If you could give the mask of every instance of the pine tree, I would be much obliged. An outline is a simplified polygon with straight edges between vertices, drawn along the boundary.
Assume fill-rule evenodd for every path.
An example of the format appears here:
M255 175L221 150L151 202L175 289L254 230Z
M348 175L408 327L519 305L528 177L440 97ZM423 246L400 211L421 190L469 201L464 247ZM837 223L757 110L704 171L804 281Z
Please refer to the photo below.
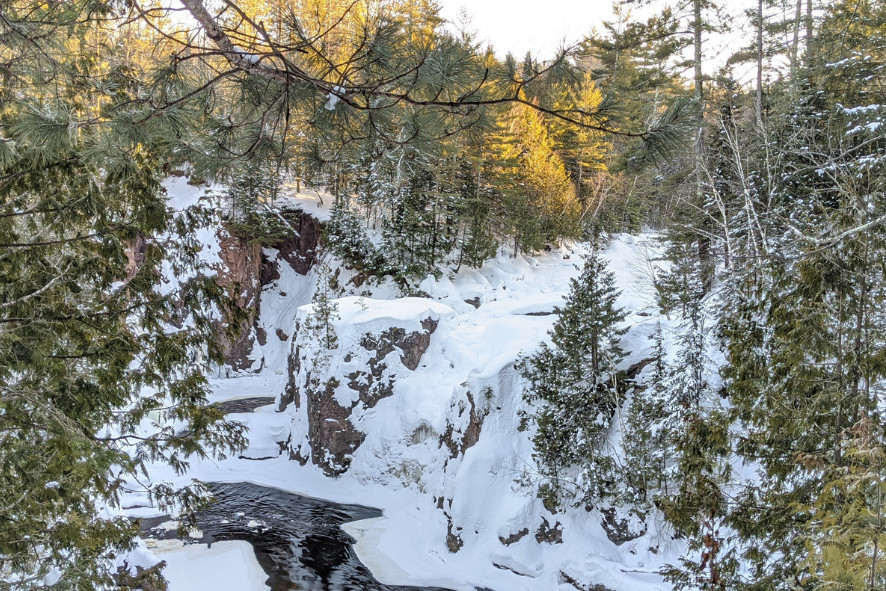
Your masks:
M537 353L520 361L520 370L528 385L523 397L534 407L527 419L537 427L533 440L536 460L541 478L540 493L549 505L592 504L615 493L614 461L607 448L607 439L613 418L623 401L616 365L625 357L618 340L626 330L618 326L625 318L624 312L614 304L619 294L614 285L614 275L606 269L606 263L597 253L587 256L581 275L572 281L569 294L551 333L552 345L543 344Z
M281 239L291 230L271 207L279 192L281 180L271 166L261 166L254 163L246 163L247 169L235 175L228 186L227 195L231 208L228 227L232 233L247 242L258 242L264 244L272 244Z
M811 506L803 508L809 511L811 518L806 524L805 535L809 576L805 583L816 587L852 590L872 590L882 588L886 581L886 564L883 559L883 550L886 539L886 449L883 442L882 429L869 416L865 415L851 428L845 448L845 463L838 466L828 466L823 481L823 489Z
M568 171L575 187L576 197L582 206L586 210L590 195L589 186L593 173L606 170L607 144L602 133L580 128L566 124L555 119L551 124L551 136L557 152ZM603 96L593 79L590 72L585 72L581 79L573 85L562 84L552 89L551 93L555 96L555 104L570 104L589 113L601 113L600 120L604 119L603 113L605 109Z
M681 567L668 567L665 571L667 579L675 583L676 589L701 589L705 591L724 591L729 588L737 569L736 549L726 543L729 511L725 490L731 474L730 456L729 417L712 396L707 376L709 369L707 334L700 300L692 299L687 302L683 331L679 338L677 355L668 380L669 401L665 408L674 459L673 472L668 476L674 481L669 494L661 496L660 507L679 533L687 537L690 554L681 558Z
M882 188L882 137L868 134L879 122L883 93L872 74L883 66L883 6L837 2L831 7L813 44L825 65L808 70L809 81L787 91L782 108L769 121L781 154L777 168L765 175L771 210L767 224L772 243L764 261L738 280L736 312L725 322L729 362L723 373L735 416L744 435L736 444L737 453L760 466L765 479L744 491L730 522L751 549L744 555L758 584L785 590L795 583L844 585L848 588L866 588L870 580L860 573L876 562L868 553L878 541L869 533L860 534L855 521L876 488L859 484L851 495L846 474L864 467L852 450L862 444L851 432L865 415L875 425L882 424L882 414L874 410L884 367L875 353L884 339L877 319L883 314L882 269L872 261L881 259L885 241L881 224ZM855 533L842 537L842 528Z
M496 219L498 213L495 209L495 204L501 200L492 187L482 186L478 183L479 167L466 159L460 162L454 175L457 195L454 206L457 211L457 218L461 223L460 238L455 239L459 251L456 271L464 264L474 267L480 267L485 260L493 256L499 244L495 232L500 223Z
M220 454L243 445L242 431L207 402L209 364L222 360L210 310L229 308L217 285L201 277L200 244L193 237L194 225L212 220L206 211L171 212L159 182L170 138L176 136L176 120L159 115L152 121L138 99L148 92L137 68L131 68L113 25L116 3L77 0L52 3L4 2L0 24L0 51L6 64L0 102L0 416L0 586L16 588L108 588L113 585L113 557L130 547L137 530L131 522L102 509L118 505L123 490L143 480L149 461L168 465L179 475L187 471L189 458ZM157 482L146 489L162 507L191 510L204 499L202 486L179 490ZM161 287L164 271L182 280Z
M350 266L371 275L385 275L388 271L388 265L381 254L369 238L362 222L358 215L337 202L333 207L330 219L326 226L326 234L328 241L328 247L332 253L341 258Z
M679 34L679 22L673 18L672 11L668 8L641 23L633 18L626 1L613 2L614 21L603 21L601 33L587 38L582 42L582 54L594 64L590 71L597 84L603 91L612 95L620 113L618 119L621 129L629 130L642 129L648 119L664 105L667 99L679 90L679 83L671 69L671 63L686 44Z
M338 337L336 333L334 323L340 318L338 304L334 297L336 288L335 280L328 265L322 265L318 273L317 285L312 299L310 312L307 317L303 327L319 345L321 356L337 348L338 344ZM324 365L316 359L314 365L318 367Z
M514 238L515 252L539 250L548 244L565 237L575 237L579 235L580 205L575 195L575 190L567 175L564 164L554 151L554 144L540 115L530 107L519 104L512 107L505 122L504 141L498 146L507 165L499 171L515 175L499 180L497 184L504 191L506 209Z
M666 382L668 374L663 330L660 322L654 334L653 371L644 389L635 387L626 414L623 427L623 441L624 459L621 479L625 484L625 497L628 502L647 507L660 495L667 498L669 475L672 469L671 456L673 449L673 425L667 420L669 399Z

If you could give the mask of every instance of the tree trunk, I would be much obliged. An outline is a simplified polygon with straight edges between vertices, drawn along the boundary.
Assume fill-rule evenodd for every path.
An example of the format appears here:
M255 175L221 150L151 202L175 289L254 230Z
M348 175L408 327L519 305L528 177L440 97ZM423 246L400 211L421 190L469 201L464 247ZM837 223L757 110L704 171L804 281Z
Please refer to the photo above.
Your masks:
M802 20L802 12L803 0L797 0L794 27L794 31L792 43L791 58L791 68L790 73L792 78L795 76L798 64L799 52L799 36Z
M702 0L693 0L694 17L693 21L694 43L694 96L699 105L696 117L697 123L697 132L695 148L696 164L697 191L700 198L702 193L702 137L704 117L704 104L702 58Z
M704 99L702 61L702 32L703 28L702 13L702 0L693 0L694 66L694 97L697 103L696 124L697 128L694 148L695 154L696 208L705 211L703 174L704 170L703 153ZM698 238L697 252L700 264L705 268L710 256L710 242L707 236L700 234Z
M806 45L806 63L809 64L812 57L811 46L813 35L812 3L812 0L806 0L806 12L805 19L806 37L805 41Z
M764 25L763 0L758 0L757 13L757 40L756 38L757 60L756 113L757 122L758 126L762 127L762 93L763 63L763 29Z

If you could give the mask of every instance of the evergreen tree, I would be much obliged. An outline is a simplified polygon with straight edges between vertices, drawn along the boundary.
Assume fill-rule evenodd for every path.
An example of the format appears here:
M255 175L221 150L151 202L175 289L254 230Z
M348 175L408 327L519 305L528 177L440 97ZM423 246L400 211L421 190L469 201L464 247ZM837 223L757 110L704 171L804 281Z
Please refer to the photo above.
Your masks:
M557 152L572 178L577 199L582 204L582 208L586 210L590 192L587 186L594 172L606 170L607 144L602 133L571 126L555 119L551 124L551 135ZM605 113L604 98L591 76L590 72L585 72L579 82L573 85L561 84L551 91L557 97L554 102L561 102L589 112Z
M388 272L387 264L383 257L376 247L368 237L362 221L354 212L337 203L333 207L330 219L326 226L326 234L328 247L332 253L346 261L349 266L369 274L383 275Z
M320 345L319 349L322 357L338 347L338 339L335 329L334 322L340 318L338 306L338 302L334 299L337 283L328 266L324 264L319 268L317 285L312 299L310 312L307 317L303 327ZM324 364L317 359L313 365L319 367Z
M883 547L886 542L886 506L886 448L883 441L882 431L869 416L865 415L850 429L845 448L845 462L841 465L827 467L823 480L823 489L808 510L811 518L806 525L804 538L806 542L808 575L803 582L813 587L853 590L871 590L883 588L886 583L886 566L883 559Z
M624 312L614 304L619 294L614 285L614 275L606 269L605 261L595 252L587 257L581 275L572 281L569 295L551 334L552 345L543 344L535 354L522 360L519 367L528 385L523 397L536 407L528 418L537 428L533 439L536 460L541 478L539 493L549 505L575 504L593 504L615 492L614 461L607 447L607 439L614 415L623 402L616 365L625 357L618 340L626 330L618 326L625 318Z
M515 252L539 250L546 245L562 238L579 236L580 205L576 197L574 188L567 175L564 164L554 151L554 145L549 133L538 113L525 105L519 104L512 107L507 117L504 140L499 146L506 165L499 170L513 175L497 182L505 193L505 203L514 238Z
M613 96L619 111L618 120L622 129L631 130L642 129L651 115L658 111L671 95L680 92L679 81L672 70L671 63L686 44L679 33L679 24L668 7L642 23L633 18L627 2L613 2L614 20L602 22L602 33L587 37L582 44L582 55L591 62L590 71L598 87Z
M256 242L264 244L272 244L279 240L291 230L271 207L279 192L281 180L271 166L260 166L250 163L248 169L235 175L228 186L227 195L231 208L228 227L232 233L247 242Z
M663 329L660 322L654 334L653 371L645 387L635 387L626 414L623 429L623 442L624 458L622 479L625 484L626 501L648 507L658 496L669 497L668 480L672 470L671 454L673 450L673 426L668 420L669 400L666 382L668 375Z
M21 589L54 588L75 589L109 588L113 583L113 557L132 546L137 526L103 508L116 506L125 487L137 486L149 462L166 463L179 475L187 470L189 458L220 454L243 445L242 431L206 402L208 365L221 359L210 310L229 308L216 284L201 278L200 245L192 236L195 224L212 219L206 212L171 212L159 183L169 138L176 135L176 120L159 115L151 121L139 101L148 91L127 60L112 24L116 2L77 1L44 3L6 2L0 10L0 53L5 64L0 103L0 415L0 586ZM200 485L177 491L160 482L146 488L161 507L183 509L186 514L202 501L205 492ZM163 269L182 279L161 290Z
M880 5L834 3L813 45L821 44L823 66L807 71L812 84L801 84L787 93L784 111L770 119L781 151L778 169L759 177L767 180L770 212L766 229L774 238L765 259L740 280L736 312L726 321L729 365L723 371L734 414L745 434L735 445L739 454L761 467L762 482L745 490L730 521L750 548L745 554L756 584L783 590L797 584L827 584L860 590L879 577L872 549L880 545L876 535L858 528L860 511L877 520L876 487L859 484L850 492L848 473L870 469L853 450L859 447L876 454L876 437L862 444L852 429L866 415L871 425L882 425L882 415L873 407L885 368L875 353L884 339L876 319L883 314L882 269L872 261L882 259L884 240L881 223L882 183L882 136L868 134L880 121L883 95L872 73L882 67L884 11Z
M456 184L454 189L457 193L455 204L458 219L461 223L460 237L456 239L459 251L456 272L462 263L474 267L480 267L485 260L493 256L499 244L495 233L496 227L500 225L495 218L500 214L496 211L495 204L500 202L500 198L492 187L486 185L482 186L478 183L479 167L466 159L461 161L454 175Z
M729 417L712 395L707 376L709 369L707 334L701 301L695 297L686 303L683 329L679 339L677 355L668 380L669 397L664 421L672 438L670 444L674 455L673 471L667 476L674 482L669 494L661 496L660 505L668 519L682 535L687 537L690 554L681 558L681 567L668 567L665 572L667 578L679 589L701 589L707 591L724 591L732 586L731 580L736 576L737 560L735 548L728 545L726 540L729 510L725 487L731 475L730 455L732 450L729 435Z

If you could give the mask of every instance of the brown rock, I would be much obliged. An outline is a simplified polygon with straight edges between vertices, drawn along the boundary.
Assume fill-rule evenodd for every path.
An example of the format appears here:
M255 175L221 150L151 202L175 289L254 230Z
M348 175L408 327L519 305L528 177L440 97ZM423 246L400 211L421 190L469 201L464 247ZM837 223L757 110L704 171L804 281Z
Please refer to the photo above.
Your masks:
M583 585L576 579L563 571L560 571L559 575L560 583L567 583L579 591L613 591L609 588L600 584Z
M280 275L277 261L271 259L262 251L261 258L262 264L260 274L260 282L262 287L269 285L280 278Z
M641 519L641 527L637 529L632 529L629 520L617 517L617 511L613 508L607 509L601 509L602 519L601 524L608 537L614 544L619 545L643 536L647 532L647 527L642 514L636 513Z
M239 322L234 322L232 318L226 318L224 322L234 327L234 336L229 335L226 331L220 331L219 339L225 353L225 362L236 370L249 370L254 362L248 357L253 350L255 334L251 329L258 315L260 290L261 248L259 244L248 244L233 236L220 237L220 254L221 263L217 268L217 283L228 292L229 296L240 310L245 312Z
M359 345L373 354L369 359L365 369L356 370L343 377L347 386L359 395L351 407L344 407L335 402L334 393L339 382L334 378L322 389L308 386L305 390L309 424L308 435L313 461L329 475L341 474L346 471L350 463L350 456L363 442L365 435L349 421L353 408L362 403L365 408L372 408L382 399L393 395L394 377L388 371L388 355L398 350L402 353L399 357L401 363L412 370L417 367L430 342L430 336L437 326L437 322L427 318L422 323L423 331L408 332L400 327L393 327L379 334L364 334ZM290 359L290 383L281 401L282 408L291 401L298 403L297 383L299 351L297 347ZM352 352L347 352L344 359L353 360ZM312 379L308 376L305 383L310 384Z
M469 422L463 433L460 433L461 437L457 437L454 426L449 424L446 431L441 438L441 443L447 446L450 452L450 457L454 459L478 442L486 413L478 411L472 394L468 391L466 394L470 405L469 418ZM459 415L463 414L466 410L462 410Z
M282 412L289 404L294 403L296 408L300 408L300 400L299 391L297 383L297 377L300 370L300 351L299 347L295 346L290 351L288 359L288 377L287 384L281 396L280 404L278 406L278 411Z
M558 520L553 527L547 521L543 516L541 525L535 533L535 538L538 543L562 544L562 526Z
M349 420L352 408L343 407L336 402L334 395L338 382L333 378L327 382L322 389L308 389L307 394L308 402L309 440L313 462L330 475L339 475L346 471L350 463L350 456L365 439L365 434L358 430Z
M446 541L448 550L452 553L457 553L462 548L464 543L458 532L461 528L453 528L452 518L447 514L446 515L448 523L447 530L447 537Z
M299 210L287 210L280 215L291 225L295 232L276 243L267 245L279 250L281 258L286 261L297 273L304 275L310 270L317 259L319 252L321 236L323 232L323 224L312 216Z
M529 534L529 528L525 528L517 532L506 537L499 536L500 543L506 546L509 546L517 542Z

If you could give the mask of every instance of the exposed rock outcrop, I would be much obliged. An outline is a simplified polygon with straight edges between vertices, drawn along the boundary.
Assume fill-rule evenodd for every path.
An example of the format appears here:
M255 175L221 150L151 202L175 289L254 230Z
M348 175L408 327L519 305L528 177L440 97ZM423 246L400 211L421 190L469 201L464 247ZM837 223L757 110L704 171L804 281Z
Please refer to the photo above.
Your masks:
M525 528L517 532L509 535L507 537L499 536L499 540L502 545L509 546L517 542L529 534L529 528Z
M270 243L247 242L240 238L229 235L220 236L220 263L217 268L217 281L229 294L243 314L235 321L231 331L220 330L220 339L225 355L225 363L236 371L258 370L263 362L261 358L256 359L256 342L264 346L268 337L255 324L259 314L260 295L263 287L281 278L277 261L284 260L298 273L303 275L308 273L317 259L323 227L322 222L299 210L287 210L281 214L292 229L291 233ZM139 244L135 243L129 250L130 266L137 268ZM263 250L263 246L279 249L279 257L269 257ZM277 335L282 341L290 337L278 329Z
M301 405L301 400L299 395L298 378L301 366L301 348L295 343L289 355L287 367L288 375L287 383L283 393L282 393L278 407L278 411L281 412L288 406L294 403L297 410Z
M219 256L221 263L217 269L217 283L226 290L238 308L245 313L232 330L219 330L219 339L224 351L226 364L237 371L256 369L256 363L261 366L261 360L251 357L257 340L253 325L258 316L261 290L260 274L262 263L260 244L249 244L236 237L227 235L220 238L220 249Z
M633 509L627 517L622 517L615 508L601 509L602 516L601 525L606 533L610 541L617 545L636 539L645 535L647 528L643 515Z
M462 528L460 527L455 527L449 514L446 514L447 520L447 533L446 542L448 550L452 553L456 553L463 547L464 543L459 533Z
M323 223L312 216L299 210L286 210L280 214L292 229L292 233L275 242L265 245L278 250L281 258L287 262L297 273L304 275L308 273L316 261L320 250L320 241L323 231ZM274 280L274 273L278 279L279 275L273 264L267 264L264 272L268 283Z
M350 463L350 455L364 442L365 434L358 430L350 421L352 407L341 406L335 399L335 390L340 384L335 378L331 378L323 387L307 390L308 433L311 444L311 456L315 464L319 466L329 475L340 474L347 470Z
M579 591L613 591L613 590L603 585L597 584L582 584L574 577L563 571L560 571L559 578L561 584L565 583L570 585Z
M329 475L338 475L348 470L353 452L364 442L366 436L355 417L376 406L380 400L392 396L397 378L416 370L431 342L431 336L438 326L438 315L429 313L433 306L413 298L410 303L422 302L425 317L418 319L379 318L367 313L372 320L365 325L342 322L338 326L340 346L334 351L323 351L315 338L301 330L297 330L289 367L290 379L281 407L293 402L299 409L303 399L306 406L307 427L304 439L292 441L293 455L298 458L308 457ZM357 302L357 298L346 298L349 311L352 307L360 313L373 304L370 300ZM328 362L331 356L336 359L335 365ZM311 314L310 308L306 308L303 313Z
M562 525L558 520L552 527L546 518L542 517L542 523L535 533L535 538L538 543L560 544L563 542L562 537Z
M461 421L463 425L460 427L450 422L441 439L441 443L449 449L451 458L456 458L478 442L482 428L483 421L489 409L479 410L471 391L466 391L466 397L470 407L466 407L462 402L457 411L457 420ZM483 396L490 396L491 392L484 392ZM468 422L464 426L465 418Z

